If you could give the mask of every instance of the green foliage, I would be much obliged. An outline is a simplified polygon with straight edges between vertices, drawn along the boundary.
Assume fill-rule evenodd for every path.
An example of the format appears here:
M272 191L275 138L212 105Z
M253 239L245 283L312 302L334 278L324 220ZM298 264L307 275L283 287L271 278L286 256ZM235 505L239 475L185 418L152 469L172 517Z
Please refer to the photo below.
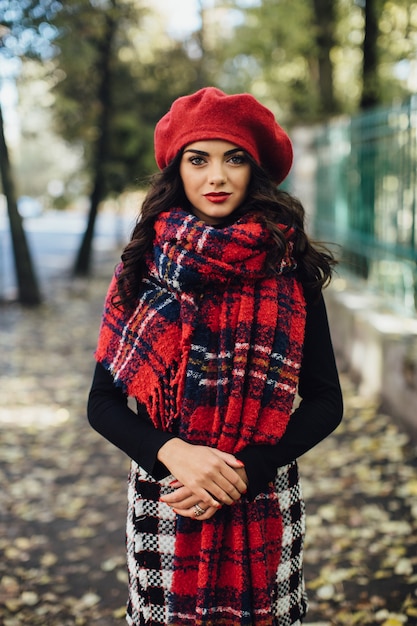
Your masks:
M242 10L243 23L237 27L231 39L223 49L224 57L222 83L237 88L236 79L243 81L241 86L257 95L274 110L281 120L304 119L311 117L318 107L316 47L313 8L311 2L304 0L281 1L271 0L264 0L256 5Z
M156 122L168 109L173 99L189 90L195 75L194 63L188 56L180 43L172 41L171 46L151 51L145 47L135 48L136 37L140 35L141 23L147 12L135 1L114 2L104 10L102 5L84 0L71 0L60 13L57 23L61 33L57 41L61 53L56 58L55 80L56 117L61 133L69 142L80 142L84 147L87 168L94 169L94 149L101 130L98 126L101 108L105 104L100 100L99 87L100 75L99 66L101 48L107 37L106 24L110 12L116 28L111 58L110 75L106 106L110 106L108 155L105 163L106 179L106 194L118 193L127 187L135 185L146 176L155 170L153 155L153 129Z
M201 2L203 28L180 41L167 37L160 29L156 34L148 33L149 26L156 23L149 3L139 0L0 0L0 53L11 55L28 54L52 58L50 77L55 101L53 108L58 131L64 139L83 150L86 171L91 177L97 166L96 149L102 132L101 117L104 105L109 111L108 139L104 166L106 177L105 195L116 194L126 188L138 185L155 167L153 156L153 129L156 122L168 109L173 99L207 84L213 84L230 92L250 91L272 109L284 124L316 122L333 112L351 113L357 110L361 99L364 26L363 3L358 0L267 0L218 0L209 3ZM399 73L409 73L415 58L417 39L417 3L412 0L367 0L379 3L378 65L379 96L383 104L402 97L413 87ZM108 40L109 21L114 26L110 62L110 78L104 101L100 88L103 48Z
M364 32L364 2L359 0L274 0L261 0L252 3L218 0L217 6L228 5L240 10L241 20L229 37L221 41L216 51L218 68L217 81L221 86L232 91L245 89L251 91L269 105L285 123L312 123L334 113L353 113L359 109L363 87L362 77ZM417 90L416 80L404 79L402 75L410 75L416 62L415 52L417 48L417 2L410 0L366 0L376 4L378 19L377 48L377 75L379 104L387 104ZM320 62L323 52L323 16L332 30L326 34L334 37L329 51L335 102L333 110L326 106L320 80ZM324 13L318 16L318 6ZM328 4L327 14L323 9Z
M153 132L155 124L168 109L175 98L190 90L190 75L192 78L192 64L179 44L174 49L157 53L151 62L128 64L119 64L113 77L112 96L112 103L114 114L111 121L110 159L107 168L108 181L113 190L120 191L126 186L131 187L141 183L145 177L154 172L156 167L153 155Z
M382 97L383 102L389 103L395 99L401 99L412 91L417 92L417 59L416 55L417 45L417 3L410 0L398 0L394 2L384 2L380 17L379 24L380 31L378 43L380 58L379 74L383 92ZM407 77L401 80L402 75ZM412 76L414 66L414 79Z

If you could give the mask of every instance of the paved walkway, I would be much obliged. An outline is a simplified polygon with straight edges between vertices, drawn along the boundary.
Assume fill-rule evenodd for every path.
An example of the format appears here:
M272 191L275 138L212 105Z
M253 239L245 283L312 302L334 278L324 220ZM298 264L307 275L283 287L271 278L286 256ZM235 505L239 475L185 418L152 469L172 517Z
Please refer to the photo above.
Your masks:
M124 557L124 532L128 462L124 455L97 435L87 426L85 404L92 372L94 350L102 304L113 263L106 260L96 280L71 286L63 282L49 285L49 300L39 311L21 310L14 305L0 306L0 624L7 626L115 626L124 624L124 607L127 585ZM405 433L388 417L358 397L349 379L343 378L346 405L345 420L336 433L300 460L308 517L305 576L311 602L307 626L371 625L388 626L417 625L417 474L416 451Z

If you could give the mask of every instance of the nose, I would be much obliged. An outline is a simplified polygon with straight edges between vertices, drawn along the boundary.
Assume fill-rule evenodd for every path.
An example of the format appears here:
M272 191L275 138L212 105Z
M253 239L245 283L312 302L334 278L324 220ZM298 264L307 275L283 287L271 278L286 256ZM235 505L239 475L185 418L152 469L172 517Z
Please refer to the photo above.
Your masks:
M225 184L227 180L226 174L224 170L223 164L213 164L210 169L209 176L209 181L210 185L217 186Z

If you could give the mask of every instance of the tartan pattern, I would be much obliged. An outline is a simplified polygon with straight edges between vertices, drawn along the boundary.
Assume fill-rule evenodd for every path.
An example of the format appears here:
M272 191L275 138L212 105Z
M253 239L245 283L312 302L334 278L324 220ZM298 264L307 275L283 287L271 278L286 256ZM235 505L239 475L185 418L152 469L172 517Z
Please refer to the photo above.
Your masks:
M132 460L128 489L127 546L127 556L129 579L129 598L127 610L127 621L130 626L173 626L180 623L170 613L171 586L173 573L172 567L175 556L176 516L166 504L159 502L159 496L172 490L169 484L174 477L170 476L160 481L156 481ZM298 626L306 615L307 605L302 568L305 525L305 511L296 461L278 469L274 486L281 511L283 524L282 545L271 594L271 614L264 623L270 626ZM221 607L216 611L212 609L211 615L206 624L223 624ZM260 494L257 500L263 500L266 494ZM193 614L193 623L198 621ZM240 619L232 623L241 624Z
M247 216L224 230L210 227L184 211L173 210L160 216L155 225L154 259L149 259L149 274L135 310L129 317L111 304L116 290L116 277L111 283L105 306L96 357L112 374L115 381L129 394L144 403L155 426L163 430L181 429L181 435L197 443L216 446L225 451L236 452L249 443L275 444L286 429L297 387L304 335L305 305L302 289L293 272L295 266L291 256L292 240L288 240L288 250L275 277L265 277L265 263L268 247L273 245L269 232L258 219Z
M172 431L191 443L211 446L234 454L249 444L275 444L284 433L291 413L298 382L304 336L305 303L301 287L293 270L291 231L287 233L287 250L275 276L265 275L266 253L273 243L269 232L257 215L246 216L224 229L217 229L207 225L185 211L176 209L160 215L156 221L153 254L148 259L148 273L135 311L128 318L122 310L111 305L117 284L114 278L107 297L96 357L112 374L116 384L145 404L155 428ZM267 493L251 502L241 501L231 507L224 507L205 523L178 516L175 529L175 552L169 602L173 624L207 626L213 624L270 626L272 593L279 556L283 520L276 494L272 484Z

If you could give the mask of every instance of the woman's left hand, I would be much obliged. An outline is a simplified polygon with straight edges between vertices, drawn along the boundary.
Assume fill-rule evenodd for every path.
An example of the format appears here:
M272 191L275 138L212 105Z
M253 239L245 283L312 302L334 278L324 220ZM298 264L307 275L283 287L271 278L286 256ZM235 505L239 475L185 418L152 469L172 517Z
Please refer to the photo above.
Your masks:
M174 511L176 513L183 516L197 519L202 521L208 519L213 516L220 507L208 507L205 504L200 506L191 490L182 485L178 480L170 485L175 488L175 491L162 497L161 500L170 506Z
M163 496L161 500L170 506L176 513L185 517L193 518L202 521L209 519L222 507L208 507L204 504L204 508L196 501L196 497L190 489L184 486L179 481L175 481L170 485L176 490L171 493ZM239 468L235 470L247 485L248 482L246 472L244 468Z

